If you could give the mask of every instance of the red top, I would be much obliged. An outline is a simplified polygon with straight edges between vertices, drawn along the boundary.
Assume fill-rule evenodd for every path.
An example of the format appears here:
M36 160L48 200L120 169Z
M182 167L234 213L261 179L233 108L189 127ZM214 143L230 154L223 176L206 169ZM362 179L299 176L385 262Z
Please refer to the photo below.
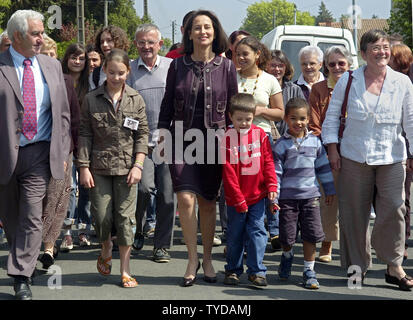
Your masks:
M225 144L225 163L223 166L223 178L225 197L227 205L235 207L237 212L244 212L248 211L248 206L257 203L268 195L268 192L277 192L277 181L271 146L266 133L259 127L252 125L247 134L240 135L234 128L229 127L226 133Z
M178 48L170 51L164 56L172 59L175 59L180 57L184 55L181 51L183 48L180 47Z

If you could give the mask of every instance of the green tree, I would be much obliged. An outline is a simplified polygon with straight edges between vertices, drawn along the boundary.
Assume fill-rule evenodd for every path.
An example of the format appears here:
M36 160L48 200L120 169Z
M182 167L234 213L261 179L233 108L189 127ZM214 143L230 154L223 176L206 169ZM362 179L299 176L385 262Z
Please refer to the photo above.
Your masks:
M322 0L319 8L319 12L318 15L315 19L315 25L319 25L320 22L331 22L335 21L332 14L326 7L326 6Z
M286 1L287 0L273 0L270 2L266 2L254 3L247 8L247 15L243 22L242 29L248 31L259 39L264 35L273 29L273 18L275 14L275 25L292 24L294 23L294 4ZM296 22L300 25L314 25L314 17L311 16L309 12L304 12L296 11Z
M164 55L162 56L166 55L166 54L171 46L172 46L172 40L168 38L162 38L164 42L162 47L160 51L159 50L159 55Z
M0 26L5 28L7 21L13 12L22 9L31 9L42 13L45 17L45 32L52 38L58 41L62 41L66 44L76 41L77 28L76 13L76 0L36 0L38 1L26 0L0 0L0 9L3 9L2 3L12 3L4 8L6 10L0 10L0 12L4 12L4 18L2 22L0 14ZM150 17L141 18L137 16L134 6L134 0L112 0L108 6L108 24L117 25L126 31L132 42L136 28L139 24L153 21ZM94 33L102 27L104 23L104 3L100 0L89 0L84 2L85 6L85 25L87 42L94 38ZM52 13L48 13L48 8L52 5L60 6L62 14L62 21L65 26L74 25L76 33L73 33L73 36L70 40L67 35L62 38L62 29L49 30L47 26L47 22ZM131 44L129 53L132 57L137 56L137 49Z
M389 28L388 33L398 33L403 36L404 42L407 46L408 45L411 49L413 45L412 40L412 0L393 0L393 6L390 17L388 20Z
M0 26L4 28L5 30L5 25L7 24L7 20L5 19L7 14L7 12L11 4L11 0L0 0Z

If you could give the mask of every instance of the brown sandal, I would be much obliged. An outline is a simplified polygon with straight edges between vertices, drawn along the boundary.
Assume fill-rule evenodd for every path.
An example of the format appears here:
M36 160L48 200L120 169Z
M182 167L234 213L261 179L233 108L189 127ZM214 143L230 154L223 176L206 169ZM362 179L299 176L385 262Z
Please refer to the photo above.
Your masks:
M122 276L121 286L124 288L133 288L138 286L138 282L132 277L126 276Z
M98 257L97 264L97 269L100 274L105 276L110 275L112 266L112 265L108 263L112 260L112 256L109 257L105 259L103 259L101 255Z

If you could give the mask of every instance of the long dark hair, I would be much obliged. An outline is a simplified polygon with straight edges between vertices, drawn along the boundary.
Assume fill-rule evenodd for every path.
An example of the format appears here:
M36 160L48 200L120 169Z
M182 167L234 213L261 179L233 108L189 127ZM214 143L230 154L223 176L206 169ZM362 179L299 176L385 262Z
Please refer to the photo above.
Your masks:
M263 44L256 38L252 36L247 36L239 41L236 48L237 48L241 45L245 45L249 46L256 54L260 50L260 54L258 60L258 68L265 71L268 61L272 60L271 59L271 54L268 48Z
M194 49L192 40L189 39L189 34L192 29L193 22L196 17L202 15L208 16L211 20L213 25L215 38L214 38L212 46L212 51L216 54L220 54L224 52L228 49L228 44L227 37L222 27L222 26L217 17L213 12L206 10L198 10L191 15L186 23L184 28L183 41L183 54L192 54Z
M252 35L248 32L243 30L235 30L237 31L232 32L228 39L230 44L233 45L239 35L249 36ZM232 59L233 55L233 53L231 49L228 49L225 54L225 55L228 59Z
M86 53L85 47L80 43L75 43L68 46L66 50L65 54L61 62L62 66L63 73L70 74L70 71L68 67L68 60L72 54L76 56L83 54L85 54L85 66L81 72L79 78L78 82L75 88L76 93L81 105L84 97L89 90L89 84L88 80L89 74L89 62L88 57Z

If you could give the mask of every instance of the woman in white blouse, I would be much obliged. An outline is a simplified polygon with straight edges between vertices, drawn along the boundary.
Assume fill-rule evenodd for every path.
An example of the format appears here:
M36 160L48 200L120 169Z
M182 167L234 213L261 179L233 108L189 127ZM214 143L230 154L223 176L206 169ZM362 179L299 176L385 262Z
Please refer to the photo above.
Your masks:
M406 155L405 139L402 135L402 125L409 141L413 141L413 87L409 77L394 71L387 66L391 55L389 37L383 30L370 30L361 37L360 46L362 56L367 64L354 71L352 75L353 79L348 96L347 116L341 144L341 156L337 150L341 108L349 75L345 73L336 84L322 128L322 141L327 145L330 163L334 170L340 170L338 195L339 201L339 210L341 263L344 268L353 267L347 271L349 277L354 269L363 279L371 262L371 244L375 249L377 257L388 265L384 280L388 283L398 285L401 290L410 290L413 286L413 279L406 275L402 267L405 239L404 226L404 190L405 168L413 168L413 162ZM373 199L373 189L376 184L377 190L375 205L377 217L372 231L371 240L368 231L370 209Z

